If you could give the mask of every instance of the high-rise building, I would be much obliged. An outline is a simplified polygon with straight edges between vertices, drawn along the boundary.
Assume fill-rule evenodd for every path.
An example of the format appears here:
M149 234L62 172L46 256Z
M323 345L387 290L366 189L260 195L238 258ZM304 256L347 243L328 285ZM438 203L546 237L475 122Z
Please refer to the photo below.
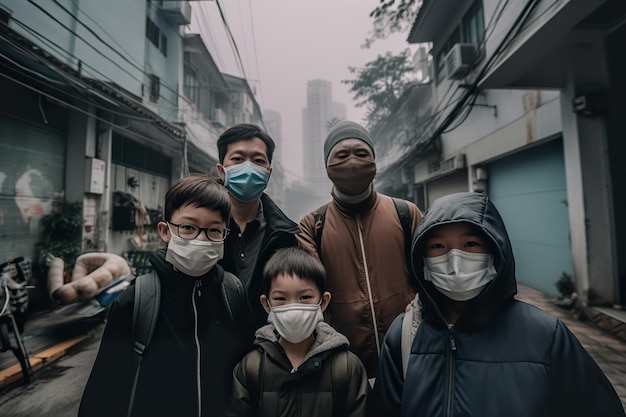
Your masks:
M281 114L275 110L263 109L263 124L264 128L274 141L276 146L272 161L272 166L280 168L273 170L268 186L267 191L272 197L276 203L282 206L286 203L285 198L285 189L287 172L285 171L283 163L282 130L282 121Z
M282 121L281 114L275 110L267 109L263 109L263 122L266 129L269 134L273 139L276 145L277 153L273 158L277 158L282 161L281 155L282 145Z
M337 120L346 120L346 104L332 102L332 87L331 82L319 79L307 81L307 106L302 110L303 122L303 170L304 178L310 185L317 197L328 200L332 185L326 174L325 163L323 159L323 144L329 129Z

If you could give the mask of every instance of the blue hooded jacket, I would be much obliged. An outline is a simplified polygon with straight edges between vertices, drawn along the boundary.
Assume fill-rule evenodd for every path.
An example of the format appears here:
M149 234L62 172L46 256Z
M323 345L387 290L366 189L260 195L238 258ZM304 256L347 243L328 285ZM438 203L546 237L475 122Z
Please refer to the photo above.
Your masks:
M494 205L485 194L466 192L440 197L427 211L413 238L410 268L423 304L422 320L411 346L406 381L403 377L400 349L402 314L395 320L385 337L379 364L379 371L374 390L368 401L368 413L372 416L494 416L521 416L530 417L553 416L624 416L624 409L615 391L602 371L576 338L560 320L541 310L514 298L517 291L513 253L503 220ZM478 296L468 301L460 319L450 329L445 321L442 308L444 297L430 282L424 280L423 264L424 242L430 230L438 225L465 222L473 225L483 232L492 245L497 276Z

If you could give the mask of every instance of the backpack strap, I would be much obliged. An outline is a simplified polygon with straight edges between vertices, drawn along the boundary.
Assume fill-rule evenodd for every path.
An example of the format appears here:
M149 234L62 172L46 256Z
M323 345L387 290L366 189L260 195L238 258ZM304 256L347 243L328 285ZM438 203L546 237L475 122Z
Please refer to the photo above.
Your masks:
M335 353L332 358L331 365L332 388L333 392L333 416L346 416L346 411L348 388L348 350L343 350Z
M315 235L315 243L318 256L321 260L321 243L322 233L325 221L325 216L329 202L317 208L314 213Z
M222 280L222 296L228 317L235 328L245 326L246 329L253 326L252 321L253 316L248 297L241 281L234 275L227 271L224 271L224 276Z
M249 353L251 354L246 355L244 372L247 384L247 389L249 393L252 407L254 411L254 415L258 415L258 409L263 405L263 394L264 386L263 382L264 378L265 362L265 352L262 348L258 348Z
M416 293L415 297L407 306L402 320L401 333L401 353L403 376L404 379L406 376L411 348L415 335L422 319L421 308L422 308L418 293Z
M134 340L133 347L134 352L132 365L134 378L130 396L127 414L130 417L132 413L140 368L141 363L145 349L149 344L152 337L158 314L161 297L161 292L160 281L154 271L147 274L137 277L134 284L135 288L132 324L132 332Z
M408 205L406 201L395 197L391 197L396 209L397 214L403 229L405 246L405 250L406 260L407 264L410 258L412 239L412 232L411 228L412 224L412 220Z

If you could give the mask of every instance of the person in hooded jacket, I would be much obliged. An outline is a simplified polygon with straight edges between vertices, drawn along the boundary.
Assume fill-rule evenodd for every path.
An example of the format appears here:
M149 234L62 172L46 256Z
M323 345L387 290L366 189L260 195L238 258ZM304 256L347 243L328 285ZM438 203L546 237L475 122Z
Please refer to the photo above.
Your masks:
M256 331L255 349L248 353L234 370L233 391L228 417L270 417L279 416L302 417L364 417L366 401L369 385L364 366L355 354L348 350L348 339L323 321L323 312L328 306L331 296L326 289L326 279L324 267L319 260L303 248L291 247L278 250L270 259L264 269L264 293L260 297L260 302L268 313L268 324Z
M216 262L223 256L224 239L228 233L227 225L231 208L228 192L215 178L203 175L184 177L169 189L165 198L164 220L158 223L158 230L168 249L157 249L150 259L157 276L149 274L136 279L156 279L160 281L161 295L153 336L144 351L133 394L136 356L134 342L137 336L133 330L135 285L130 286L112 303L98 353L82 397L78 413L79 417L144 416L199 416L224 416L230 394L233 366L251 349L254 327L252 313L245 290L237 278L224 271ZM237 296L226 296L222 281L238 284ZM238 323L232 323L230 312Z
M624 410L614 388L598 366L563 322L540 309L513 298L517 291L514 259L510 241L503 221L496 208L485 194L466 192L448 195L437 199L427 211L414 236L410 263L412 274L417 281L422 307L422 320L414 336L404 378L401 358L402 314L395 320L385 338L379 365L379 372L373 392L368 401L368 416L521 416L530 417L553 416L624 416Z

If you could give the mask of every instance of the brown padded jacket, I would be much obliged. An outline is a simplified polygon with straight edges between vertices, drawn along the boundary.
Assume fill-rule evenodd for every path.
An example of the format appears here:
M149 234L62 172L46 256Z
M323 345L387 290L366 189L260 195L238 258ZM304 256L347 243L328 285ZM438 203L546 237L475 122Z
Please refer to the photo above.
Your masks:
M315 210L308 214L299 222L301 231L297 236L299 245L317 255L325 266L328 279L328 288L332 297L325 314L326 321L350 340L351 349L363 362L370 378L375 377L380 349L385 333L397 315L403 312L415 293L408 274L403 230L392 199L373 190L369 198L357 205L349 205L339 202L334 196L327 208L321 242L321 255L316 246ZM414 231L423 214L415 204L407 201Z

